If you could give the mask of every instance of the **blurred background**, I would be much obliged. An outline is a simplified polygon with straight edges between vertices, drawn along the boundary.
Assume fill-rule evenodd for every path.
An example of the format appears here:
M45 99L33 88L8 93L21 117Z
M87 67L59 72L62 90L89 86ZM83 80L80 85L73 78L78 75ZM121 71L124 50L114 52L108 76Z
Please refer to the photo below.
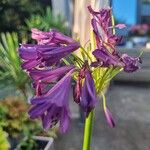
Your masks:
M90 17L86 7L90 4L96 9L105 8L111 5L115 19L115 23L123 23L127 25L127 27L121 31L116 29L116 34L126 36L122 42L118 47L119 53L127 53L132 56L138 56L143 52L141 57L143 62L140 70L132 74L122 73L116 76L114 80L110 84L107 93L108 104L111 110L117 124L115 128L111 129L107 125L101 105L96 108L94 121L92 145L92 150L150 150L150 0L94 0L10 0L0 0L0 150L15 150L13 149L22 150L49 150L78 150L82 149L83 127L84 129L82 114L75 103L70 98L70 104L72 112L72 121L70 130L67 134L59 135L57 127L52 129L48 132L44 132L39 121L34 121L29 119L27 113L29 106L29 101L33 94L31 86L31 82L26 73L21 70L21 61L18 56L17 49L20 43L34 43L31 38L31 28L37 28L44 31L48 31L52 28L54 28L77 39L80 37L81 44L85 44L89 40Z

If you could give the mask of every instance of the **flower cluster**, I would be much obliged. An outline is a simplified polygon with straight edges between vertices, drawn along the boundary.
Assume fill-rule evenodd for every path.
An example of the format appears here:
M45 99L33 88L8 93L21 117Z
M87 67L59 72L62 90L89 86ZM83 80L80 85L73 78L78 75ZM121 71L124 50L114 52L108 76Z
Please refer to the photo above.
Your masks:
M19 49L19 54L23 61L22 68L27 71L33 82L33 87L35 90L35 96L31 99L31 103L32 107L29 111L29 114L32 119L41 118L43 125L44 129L47 130L52 127L59 123L60 128L60 132L66 132L69 127L70 120L69 97L69 92L71 88L72 77L76 83L73 91L74 100L82 109L85 113L85 116L88 117L90 112L94 109L98 101L98 95L101 94L103 98L103 103L105 115L107 120L112 128L115 124L111 114L106 104L105 96L102 91L106 85L113 77L123 69L126 72L131 72L135 71L139 68L140 58L135 58L131 57L126 54L120 55L115 46L123 39L112 32L111 19L111 8L103 9L98 12L94 11L90 5L88 8L93 17L91 21L93 29L94 37L96 44L95 49L90 49L94 58L94 60L92 59L87 50L80 46L80 44L71 38L55 30L51 30L50 32L43 32L36 29L32 29L32 38L37 41L37 44L22 44ZM72 53L79 48L83 50L82 53L84 57L76 55ZM70 64L67 60L66 56L70 56L70 53L73 58ZM126 26L122 24L119 24L114 27L121 29ZM64 66L64 62L66 63Z
M121 67L123 68L125 72L133 72L139 69L139 63L141 63L141 62L140 58L135 58L131 57L126 54L120 55L116 49L116 45L121 42L121 41L123 37L121 36L114 35L112 31L111 20L111 10L110 8L106 9L103 9L98 12L96 12L89 6L88 8L90 12L93 16L92 21L93 31L95 35L97 45L97 49L93 51L93 54L97 60L97 61L92 63L92 66L97 67L97 66L108 67L112 66L117 67ZM114 27L121 29L125 27L125 25L121 24L119 24Z

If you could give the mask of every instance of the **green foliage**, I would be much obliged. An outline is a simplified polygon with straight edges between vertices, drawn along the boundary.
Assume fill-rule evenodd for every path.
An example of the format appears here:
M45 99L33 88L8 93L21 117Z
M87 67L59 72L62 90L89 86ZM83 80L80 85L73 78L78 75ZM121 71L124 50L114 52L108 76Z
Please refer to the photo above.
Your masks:
M36 142L33 138L31 134L27 136L22 140L21 141L18 145L17 144L16 150L24 150L22 149L26 150L29 150L38 149L38 146Z
M7 133L13 137L17 137L20 132L23 132L24 126L27 121L28 121L28 117L26 111L27 113L28 107L28 106L24 101L19 98L13 97L9 97L5 99L0 101L0 124Z
M8 136L6 132L2 130L1 126L0 129L0 150L8 150L10 146L8 140L7 141L7 136Z
M26 86L29 81L27 76L25 72L23 71L21 67L21 63L20 59L18 55L17 49L19 45L19 41L18 37L16 33L10 33L6 32L8 33L1 33L0 36L0 81L5 80L7 80L8 81L24 94L25 97L26 91Z
M41 125L38 121L34 121L30 119L29 118L28 114L27 114L29 107L27 103L18 97L8 97L0 101L0 126L3 127L4 131L5 131L10 135L8 136L17 137L21 134L22 134L26 137L30 137L32 135L43 135L47 136L56 137L56 133L55 135L57 129L53 129L48 131L49 132L43 132L43 128L42 130Z
M16 31L16 33L19 29L19 26L25 24L24 20L29 17L36 12L42 11L45 7L46 5L47 4L43 2L47 0L43 0L11 0L0 0L0 20L2 20L0 24L0 32L9 31ZM46 3L50 5L50 1Z
M48 31L52 28L58 29L60 31L64 33L68 31L67 30L66 28L64 19L60 16L55 17L52 12L51 8L49 7L47 7L46 10L40 13L33 15L32 14L30 18L25 20L26 26L28 26L23 28L26 30L31 30L33 28L37 28L44 31Z

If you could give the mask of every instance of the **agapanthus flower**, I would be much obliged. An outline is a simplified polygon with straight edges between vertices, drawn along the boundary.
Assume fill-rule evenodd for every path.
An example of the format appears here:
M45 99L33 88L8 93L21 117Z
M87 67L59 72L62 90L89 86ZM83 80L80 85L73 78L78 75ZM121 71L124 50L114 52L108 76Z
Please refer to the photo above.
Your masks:
M86 114L87 118L89 114L93 109L94 109L97 103L97 96L95 87L94 82L94 81L90 72L86 72L85 76L85 80L83 84L83 86L81 90L81 97L80 102L79 104L82 109Z
M73 43L66 46L64 45L59 46L48 45L44 45L22 44L20 48L19 49L19 54L23 61L22 68L28 70L30 70L36 67L43 67L56 64L57 63L61 60L61 58L65 57L66 56L72 52L78 49L80 46L78 42L74 43Z
M128 54L124 54L121 56L121 60L124 64L124 71L127 72L133 72L139 69L140 68L139 63L143 63L142 62L141 58L137 57L133 57L126 55Z
M106 49L102 47L101 49L95 49L97 50L93 51L93 55L96 57L97 61L92 63L92 66L97 67L97 66L108 67L112 66L117 67L122 67L124 65L123 62L121 62L119 55L113 54L108 51L104 50Z
M116 49L116 45L121 42L121 41L123 37L121 36L114 35L112 31L111 20L111 8L103 9L98 12L96 12L89 6L88 8L90 12L93 16L91 23L93 27L93 31L95 35L95 37L97 44L97 49L93 51L93 55L94 55L97 61L92 63L91 65L94 67L99 67L97 66L106 67L111 67L109 66L119 67L123 68L125 72L132 72L137 70L138 68L139 70L139 63L141 63L140 58L136 58L129 56L126 54L121 55ZM120 29L121 29L125 27L125 25L121 24L114 26Z
M105 67L109 67L111 66L123 68L125 72L133 72L139 69L140 67L139 68L139 63L141 63L141 59L137 57L133 58L135 57L128 56L127 54L120 55L119 53L111 53L108 51L106 51L103 47L100 49L96 49L94 52L93 50L93 54L97 60L97 61L92 63L91 65L94 67L99 67L97 66Z
M47 45L58 44L56 45L63 44L67 44L76 43L74 42L76 41L71 38L65 35L58 31L53 29L48 32L44 32L39 30L35 28L33 29L32 30L32 39L36 40L38 43L38 44L43 45Z
M33 86L36 90L36 95L39 95L37 96L41 95L47 91L47 87L49 87L49 84L54 83L58 81L60 79L68 72L75 67L71 65L67 66L68 65L60 67L53 69L47 69L41 70L33 69L35 70L30 70L29 74L33 82Z
M51 88L46 94L36 97L35 97L31 100L31 104L34 106L30 109L29 114L32 119L39 118L39 116L42 120L44 129L47 130L50 128L51 128L58 123L60 124L60 132L64 133L65 132L66 132L69 126L70 122L70 118L69 99L69 92L71 85L71 74L73 73L74 69L72 69L59 81L56 84L56 85Z
M89 11L93 16L93 17L91 21L92 27L93 27L93 31L95 35L97 46L99 48L101 48L101 46L108 47L108 46L112 49L114 49L114 45L115 46L119 43L121 42L122 38L122 36L113 35L112 31L111 18L111 12L112 12L111 8L107 7L109 8L102 9L98 12L94 11L91 7L92 6L88 6ZM121 29L125 27L125 25L123 24L119 24L114 27Z
M94 109L97 103L97 98L96 91L93 78L91 73L89 69L88 63L86 61L85 63L79 72L78 79L77 77L77 81L74 91L74 98L75 102L76 102L80 105L81 109L85 112L87 118L89 114L93 109Z

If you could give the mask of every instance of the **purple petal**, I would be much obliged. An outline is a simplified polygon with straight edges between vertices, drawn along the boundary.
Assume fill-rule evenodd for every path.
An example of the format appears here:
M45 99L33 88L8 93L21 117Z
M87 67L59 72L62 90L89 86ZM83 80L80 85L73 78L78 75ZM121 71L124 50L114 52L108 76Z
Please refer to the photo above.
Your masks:
M26 70L29 70L35 67L41 63L41 59L37 59L39 60L31 60L27 61L22 64L22 68Z
M40 116L49 108L51 104L45 103L41 104L40 104L32 107L29 111L29 115L31 119L34 119Z
M56 49L48 52L45 52L41 55L45 58L56 57L57 58L58 57L62 57L60 58L64 57L70 53L76 50L80 47L79 43L74 43L72 44L71 44L67 46L63 46Z
M60 76L64 74L74 68L72 67L74 66L69 65L71 66L66 66L54 69L48 70L31 70L29 74L33 80L43 80L47 77L54 76L52 77L56 76Z
M69 112L64 109L63 109L60 120L60 132L63 133L67 132L67 131L69 128L71 117L70 119L70 114L69 113L71 112Z
M80 104L81 108L85 111L83 112L86 112L86 116L88 116L89 112L95 107L97 103L97 99L96 92L93 79L91 74L88 72L87 73L85 79L85 81L83 85L83 87L81 93L81 97Z
M38 57L38 55L36 49L34 47L30 48L26 49L28 48L21 48L23 47L19 48L19 54L22 59L27 60L37 59Z

